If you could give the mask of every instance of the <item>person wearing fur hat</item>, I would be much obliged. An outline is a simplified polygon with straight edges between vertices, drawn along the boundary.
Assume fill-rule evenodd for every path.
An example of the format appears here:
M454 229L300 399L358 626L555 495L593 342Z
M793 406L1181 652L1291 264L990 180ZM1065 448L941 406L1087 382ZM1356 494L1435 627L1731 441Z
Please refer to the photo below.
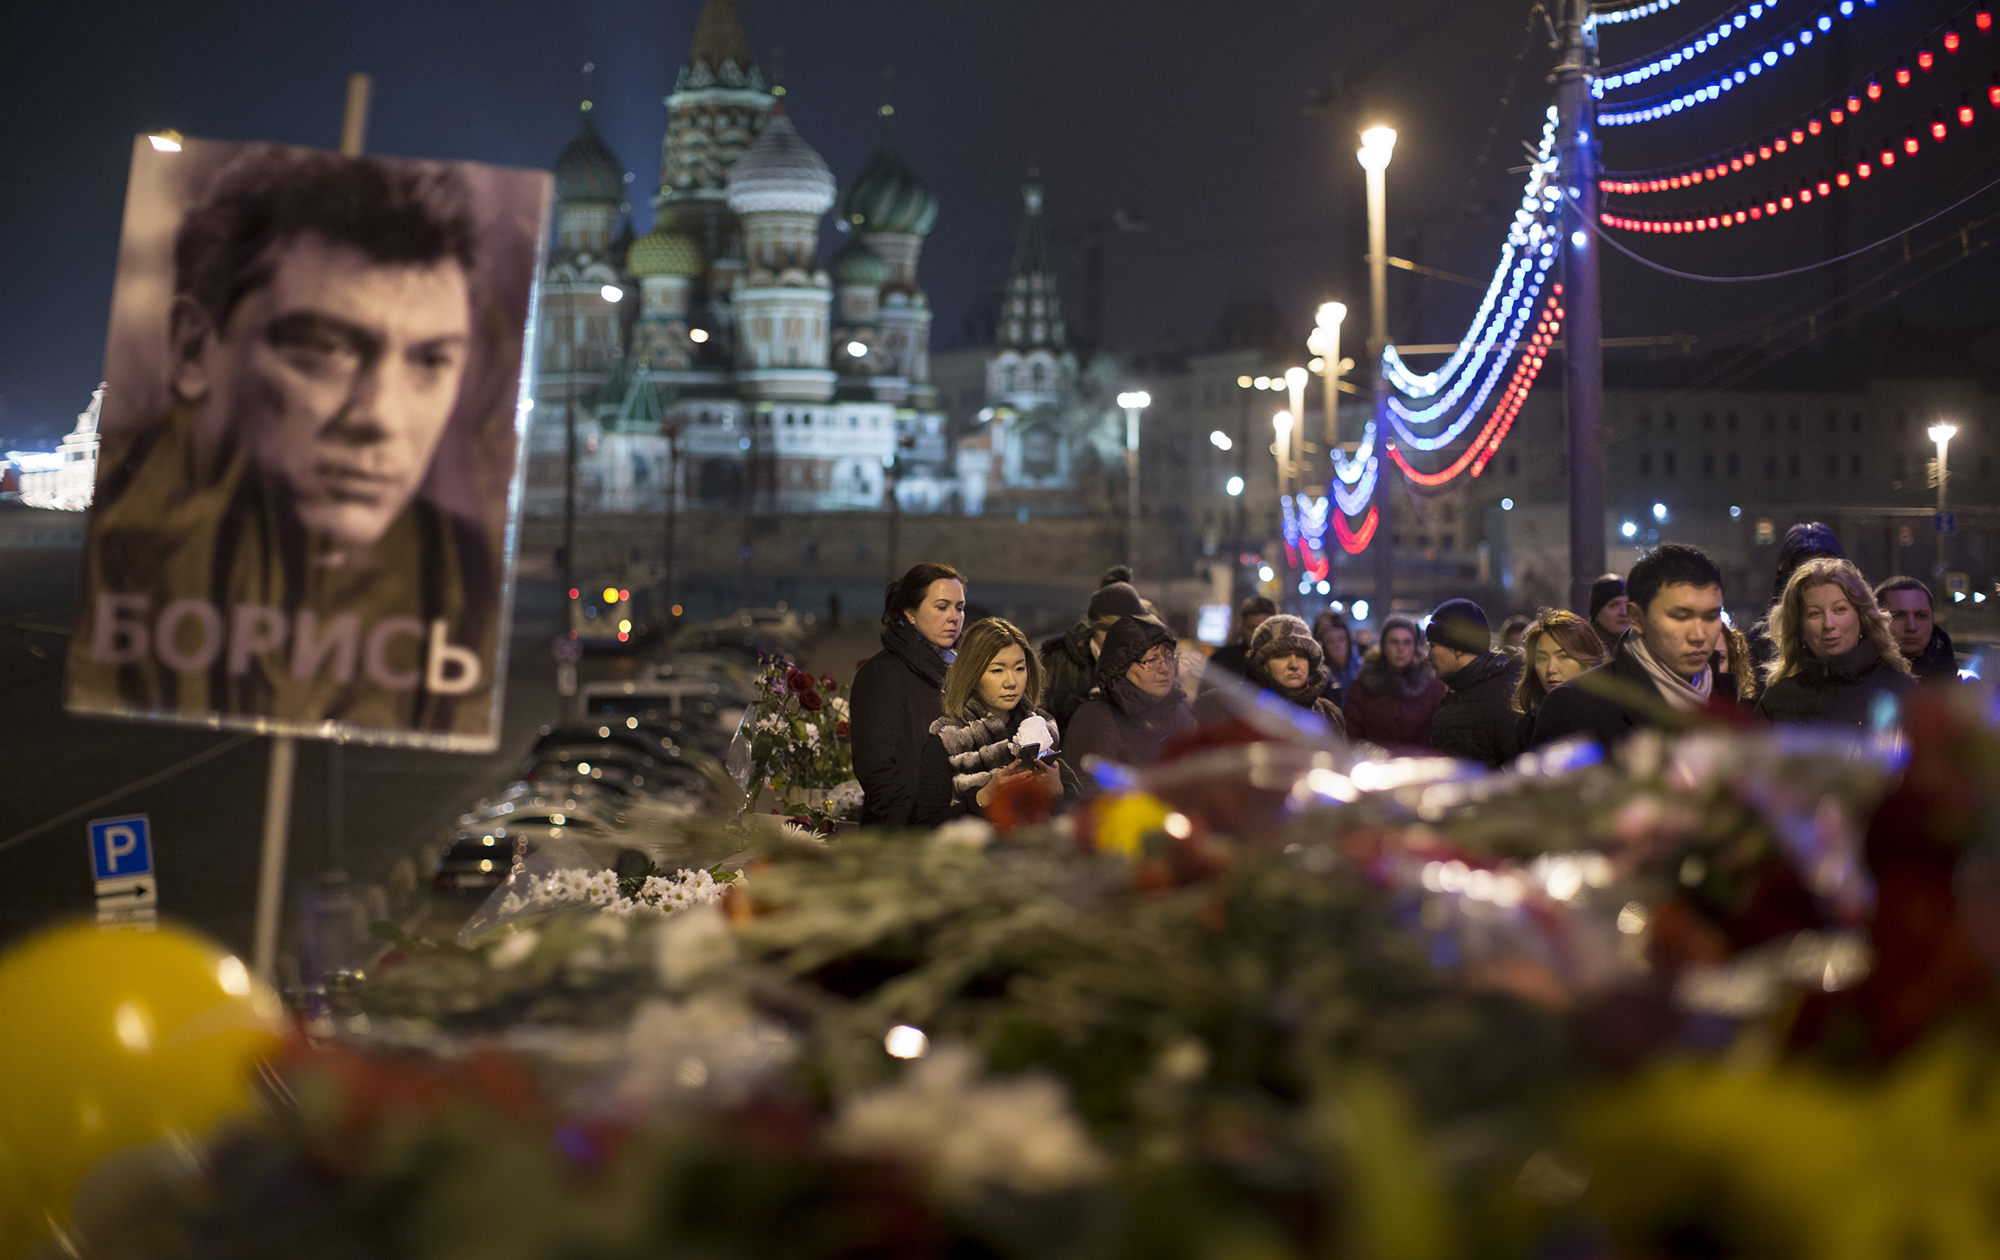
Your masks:
M1194 724L1188 701L1178 683L1177 640L1164 624L1152 618L1129 616L1120 618L1107 633L1097 660L1096 680L1099 692L1078 707L1065 740L1064 756L1087 791L1092 783L1083 763L1092 755L1125 765L1144 766L1158 759L1165 738Z
M1039 757L1060 748L1060 727L1036 706L1044 682L1040 664L1021 629L1002 618L987 618L973 624L958 640L955 659L945 675L941 704L943 715L931 724L920 761L913 824L931 827L967 814L983 816L997 790L1007 781L1036 775L1052 798L1074 797L1075 780L1060 763L1042 762Z
M1108 630L1122 617L1147 615L1146 605L1132 584L1132 570L1120 564L1106 571L1087 606L1086 616L1062 634L1045 641L1040 648L1040 665L1046 680L1045 704L1057 722L1068 724L1079 706L1096 692L1095 672L1098 656Z
M1431 747L1439 753L1499 768L1520 753L1519 717L1512 704L1523 664L1516 655L1493 649L1488 621L1482 607L1467 599L1451 599L1438 606L1425 630L1433 664L1448 690L1432 714Z
M1411 617L1393 613L1382 621L1379 645L1369 651L1347 695L1345 714L1348 736L1398 750L1409 751L1429 750L1433 712L1448 690L1430 661L1419 626Z
M1280 613L1264 620L1252 635L1248 647L1248 683L1261 690L1272 692L1298 707L1316 713L1337 732L1345 734L1345 722L1338 707L1326 696L1327 676L1323 649L1300 617ZM1197 721L1225 720L1229 712L1220 691L1210 690L1197 699L1193 710Z

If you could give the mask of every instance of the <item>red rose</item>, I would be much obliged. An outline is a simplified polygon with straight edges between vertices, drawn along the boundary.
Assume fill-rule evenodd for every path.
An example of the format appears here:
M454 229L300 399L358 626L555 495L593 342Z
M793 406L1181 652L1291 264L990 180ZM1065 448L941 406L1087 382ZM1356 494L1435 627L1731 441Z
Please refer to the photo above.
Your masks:
M838 682L830 675L823 675L819 680L820 685L823 690L829 693L837 692L838 688Z
M850 722L844 721L837 721L836 728L836 733L841 738L845 738L849 737L851 730Z
M811 711L817 711L822 707L823 703L822 697L815 691L807 690L799 696L799 702L802 708Z
M793 693L803 696L814 688L814 680L812 676L801 670L794 669L788 674L787 683Z

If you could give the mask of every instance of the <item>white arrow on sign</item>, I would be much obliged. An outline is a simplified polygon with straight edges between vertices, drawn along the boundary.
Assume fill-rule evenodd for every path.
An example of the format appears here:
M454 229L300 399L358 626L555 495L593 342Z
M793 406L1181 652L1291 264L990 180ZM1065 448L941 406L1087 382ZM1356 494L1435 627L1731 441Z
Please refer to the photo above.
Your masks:
M128 908L146 906L156 906L158 901L156 881L149 875L95 882L96 894L100 908L111 907Z

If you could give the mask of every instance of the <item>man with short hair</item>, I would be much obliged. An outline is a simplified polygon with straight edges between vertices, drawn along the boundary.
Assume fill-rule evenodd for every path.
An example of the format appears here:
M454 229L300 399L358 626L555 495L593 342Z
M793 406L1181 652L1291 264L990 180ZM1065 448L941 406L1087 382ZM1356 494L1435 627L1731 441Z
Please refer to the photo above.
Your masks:
M1250 668L1248 658L1250 640L1264 621L1278 612L1277 604L1267 597L1254 595L1244 599L1239 606L1239 628L1237 636L1214 652L1209 658L1198 688L1198 693L1221 681L1221 676L1214 672L1218 667L1237 679L1246 678Z
M1591 588L1590 605L1587 617L1608 653L1631 626L1625 578L1614 573L1608 573L1593 581Z
M1718 669L1715 658L1723 607L1722 571L1704 551L1686 544L1666 543L1645 555L1633 567L1625 583L1634 627L1618 641L1611 660L1554 689L1545 699L1536 720L1532 742L1535 747L1582 734L1610 749L1638 728L1671 726L1670 713L1693 713L1715 703L1736 704L1736 679Z
M1432 663L1448 690L1432 713L1430 744L1436 752L1493 767L1502 766L1518 755L1520 714L1511 707L1523 664L1517 655L1492 648L1488 621L1483 609L1471 600L1453 599L1438 606L1425 629Z
M1147 616L1146 605L1132 584L1132 570L1121 564L1106 571L1087 605L1086 616L1063 633L1044 642L1038 650L1045 677L1042 705L1057 721L1059 730L1067 727L1077 708L1097 692L1095 669L1102 645L1111 626L1124 616Z
M70 704L87 710L235 716L485 735L491 724L491 694L501 575L482 527L437 505L421 492L454 411L481 333L475 315L476 227L467 186L451 168L254 145L218 172L175 234L164 415L107 443L87 550L83 610L69 665Z
M1884 581L1874 590L1878 605L1889 619L1891 632L1898 648L1920 680L1956 681L1958 676L1955 652L1949 635L1936 623L1931 589L1925 583L1912 577L1898 576Z

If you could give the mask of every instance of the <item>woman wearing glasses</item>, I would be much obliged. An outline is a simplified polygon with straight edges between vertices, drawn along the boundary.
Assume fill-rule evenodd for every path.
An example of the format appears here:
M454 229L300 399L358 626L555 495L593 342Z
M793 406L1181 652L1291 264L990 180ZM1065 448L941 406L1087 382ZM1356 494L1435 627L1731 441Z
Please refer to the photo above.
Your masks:
M1087 788L1091 782L1083 767L1086 757L1093 755L1126 765L1141 766L1157 760L1165 738L1194 724L1187 698L1179 686L1177 640L1165 626L1151 617L1125 616L1111 627L1100 650L1096 673L1099 693L1077 708L1065 741L1064 756Z

